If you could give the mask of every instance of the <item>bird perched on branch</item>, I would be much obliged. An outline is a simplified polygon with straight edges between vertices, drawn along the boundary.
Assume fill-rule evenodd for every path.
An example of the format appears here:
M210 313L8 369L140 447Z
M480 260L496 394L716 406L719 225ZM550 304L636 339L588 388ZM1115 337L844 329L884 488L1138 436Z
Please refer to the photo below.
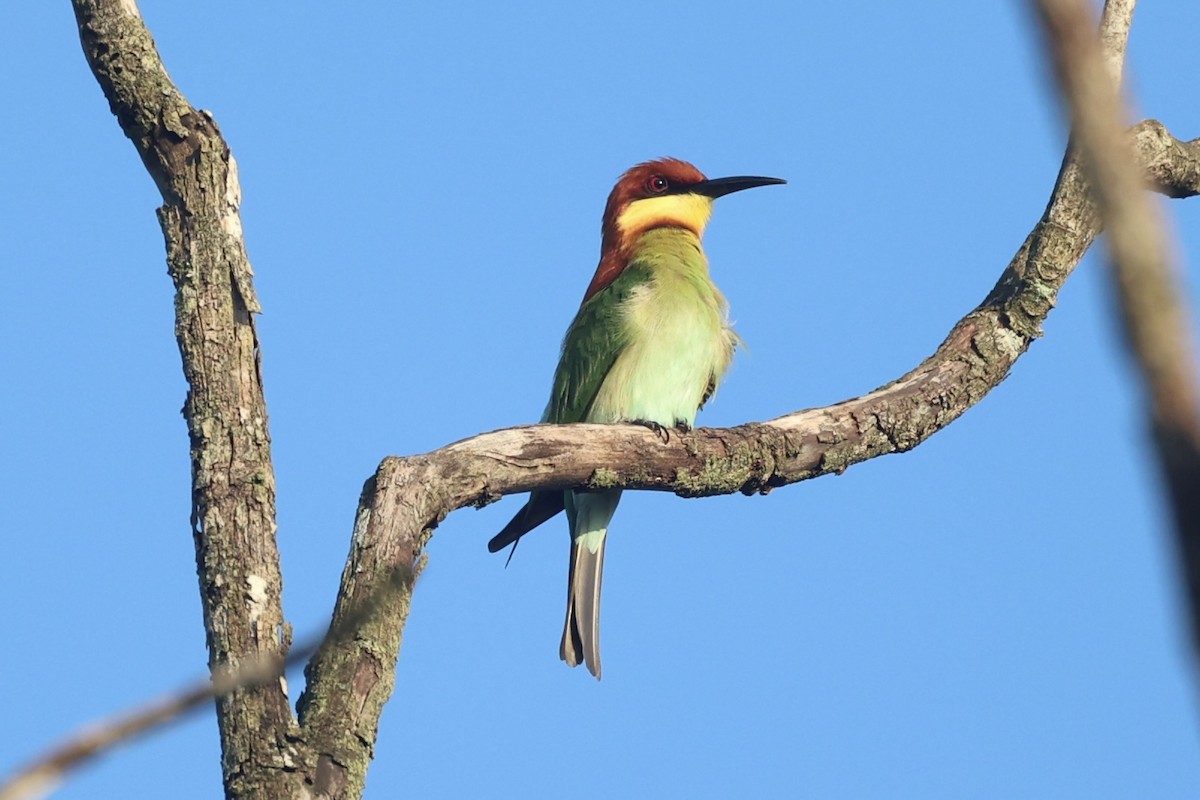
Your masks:
M701 240L716 198L742 190L786 181L767 177L732 177L709 180L689 162L666 158L639 164L622 175L609 196L603 218L601 253L598 268L566 333L543 423L641 423L668 437L670 428L691 429L698 411L713 394L731 360L738 337L729 325L727 302L710 277ZM522 509L488 545L496 553L565 508L571 536L567 610L559 656L572 667L582 662L600 679L599 620L601 581L607 529L622 493L618 490L534 491Z

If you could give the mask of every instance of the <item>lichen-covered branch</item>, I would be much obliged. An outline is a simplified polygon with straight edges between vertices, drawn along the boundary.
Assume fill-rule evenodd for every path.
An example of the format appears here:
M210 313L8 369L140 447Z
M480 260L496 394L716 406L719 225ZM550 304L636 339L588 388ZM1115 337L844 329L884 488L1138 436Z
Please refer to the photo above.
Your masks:
M238 671L243 665L283 659L290 642L281 607L281 577L275 539L275 486L253 313L259 310L243 240L239 211L240 195L236 164L212 117L188 104L169 77L133 0L72 0L84 54L125 134L131 140L164 199L159 214L167 251L168 270L175 287L176 333L189 390L184 408L190 438L193 487L192 524L211 671L217 676ZM226 791L230 797L272 796L265 789L286 765L295 724L281 680L232 692L217 701Z
M423 547L439 522L455 509L538 488L595 486L655 489L693 497L734 492L757 493L849 467L871 457L909 450L952 422L1003 380L1040 331L1061 287L1100 231L1100 215L1073 148L1069 148L1045 212L983 302L957 323L934 353L910 372L862 397L735 428L674 433L668 443L636 426L532 426L481 434L421 456L385 459L363 489L330 637L310 660L298 721L290 713L285 687L276 680L237 689L218 702L226 796L353 798L361 795L383 705L392 693L396 660ZM194 535L212 672L218 675L283 658L290 643L280 604L281 581L274 537L274 483L253 316L258 309L241 233L236 165L211 116L190 106L168 77L133 0L73 0L85 55L126 135L130 138L164 198L160 214L176 296L177 334L189 389L185 410L192 446ZM1131 136L1146 186L1173 198L1200 194L1200 140L1178 142L1156 121L1135 126ZM1120 77L1134 0L1109 0L1101 26L1109 75Z
M1146 120L1133 128L1135 163L1141 166L1145 182L1153 190L1172 198L1179 199L1196 196L1196 188L1200 183L1200 138L1185 142L1174 138L1163 124L1155 120Z
M1100 219L1073 148L1069 148L1046 211L982 304L958 322L935 353L907 374L869 394L828 407L797 412L768 422L674 434L668 444L640 426L530 426L483 434L420 456L385 459L364 488L334 619L351 612L383 591L391 571L415 566L433 530L452 510L486 504L504 495L538 489L596 486L664 490L687 496L766 492L773 488L846 468L872 457L909 450L950 423L1001 382L1040 331L1059 291L1100 230ZM308 688L301 702L301 719L335 719L353 712L357 730L374 730L390 685L409 599L401 593L379 621L384 636L363 637L355 652L321 650L310 663ZM1177 198L1198 194L1197 142L1181 143L1153 121L1141 125L1133 132L1149 188ZM330 747L339 785L359 785L366 771L373 736L345 737ZM1107 7L1102 27L1112 70L1120 75L1133 3L1120 0Z

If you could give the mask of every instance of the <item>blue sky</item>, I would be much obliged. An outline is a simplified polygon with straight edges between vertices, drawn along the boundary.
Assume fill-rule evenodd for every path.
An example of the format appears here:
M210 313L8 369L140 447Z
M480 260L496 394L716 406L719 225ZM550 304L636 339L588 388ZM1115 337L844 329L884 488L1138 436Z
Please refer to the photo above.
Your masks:
M585 10L552 3L464 4L182 4L141 0L171 74L194 105L213 111L240 163L247 242L265 312L259 321L278 482L286 614L300 634L325 626L345 556L357 493L382 456L422 452L478 432L537 420L545 402L561 336L595 267L604 197L622 169L661 154L688 158L710 175L778 174L790 184L720 200L705 244L747 345L700 423L720 427L860 395L912 367L985 295L1044 207L1062 154L1064 131L1021 3L832 4L608 3ZM560 519L527 540L508 569L484 547L521 501L454 513L436 532L405 636L395 695L384 716L366 796L676 796L1191 798L1200 782L1196 695L1162 506L1099 257L1089 255L1063 291L1041 339L984 402L916 450L762 496L685 501L667 495L627 494L612 527L605 573L603 683L558 662L568 542ZM70 729L202 675L205 661L191 539L184 397L154 188L85 67L68 2L6 7L0 98L7 110L2 283L0 433L5 452L0 600L8 645L0 662L8 722L0 731L0 773ZM89 768L59 796L212 798L221 791L215 723L209 711ZM1184 139L1200 134L1193 76L1200 5L1144 3L1135 18L1129 65L1140 108ZM1183 257L1200 249L1200 206L1171 203Z

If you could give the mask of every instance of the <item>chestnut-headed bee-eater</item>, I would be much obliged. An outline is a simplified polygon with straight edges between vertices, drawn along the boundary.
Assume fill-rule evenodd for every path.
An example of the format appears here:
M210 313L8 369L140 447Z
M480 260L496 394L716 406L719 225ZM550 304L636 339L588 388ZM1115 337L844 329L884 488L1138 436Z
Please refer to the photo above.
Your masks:
M609 196L603 218L599 266L566 333L543 423L641 423L669 437L669 428L688 430L726 372L739 339L729 324L727 302L711 279L701 240L715 199L744 189L786 182L770 177L730 177L710 180L688 162L667 158L641 163L622 175ZM567 610L559 656L572 667L582 661L596 678L600 679L599 612L603 561L607 529L622 493L618 490L534 491L525 506L488 545L495 553L565 508L571 536Z

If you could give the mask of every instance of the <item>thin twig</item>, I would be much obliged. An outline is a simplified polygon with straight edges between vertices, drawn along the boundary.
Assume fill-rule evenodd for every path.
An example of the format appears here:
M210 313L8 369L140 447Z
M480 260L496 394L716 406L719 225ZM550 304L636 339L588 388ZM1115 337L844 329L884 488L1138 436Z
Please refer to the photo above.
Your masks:
M285 661L265 659L246 665L233 674L225 674L192 683L133 710L84 726L75 734L20 769L0 786L0 800L33 800L49 793L72 771L80 768L100 755L170 723L181 721L204 706L207 701L244 689L283 679L285 670L302 664L322 646L337 646L343 644L374 617L390 596L411 591L418 573L406 569L394 570L384 588L360 608L331 625L325 634L311 637L294 647Z

